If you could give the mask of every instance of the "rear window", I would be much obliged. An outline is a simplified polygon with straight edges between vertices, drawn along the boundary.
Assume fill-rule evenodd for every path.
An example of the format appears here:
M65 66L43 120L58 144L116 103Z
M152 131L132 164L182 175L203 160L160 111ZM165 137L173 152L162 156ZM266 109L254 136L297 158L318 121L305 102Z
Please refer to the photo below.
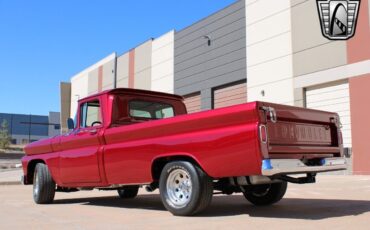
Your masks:
M145 101L134 100L129 102L129 112L131 117L145 119L160 119L172 117L175 115L174 112L174 108L170 105L165 103L146 101Z

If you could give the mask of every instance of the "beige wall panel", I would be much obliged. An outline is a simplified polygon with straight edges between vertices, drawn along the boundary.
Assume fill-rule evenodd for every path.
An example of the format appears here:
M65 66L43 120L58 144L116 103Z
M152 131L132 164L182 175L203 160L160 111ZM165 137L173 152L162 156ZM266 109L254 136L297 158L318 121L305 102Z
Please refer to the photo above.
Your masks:
M293 55L294 67L294 77L315 72L347 64L346 50L346 46L341 42L329 42L327 44L300 52Z
M67 120L70 116L71 100L71 83L60 82L61 103L60 123L61 125L61 132L64 133L68 132L67 124Z
M273 0L275 1L269 0L259 0L252 4L248 4L246 8L246 10L247 26L248 26L258 21L265 19L274 14L277 14L289 9L290 7L290 0L277 0L279 1Z
M304 107L305 103L305 92L304 88L295 88L294 91L294 106L303 107Z
M247 46L250 46L259 42L261 42L287 32L291 31L291 22L290 24L291 16L290 11L286 10L281 13L271 16L265 19L252 24L247 27Z
M123 88L128 87L129 66L129 53L125 53L117 59L117 87L119 88Z
M254 4L260 0L244 0L245 2L245 6L248 7L253 4Z
M153 66L158 65L169 60L173 60L174 56L174 45L175 44L171 43L159 48L161 49L153 50L152 56L153 54L152 60L152 64Z
M246 13L247 35L247 74L248 82L247 86L248 96L248 101L254 101L259 100L292 105L294 102L293 77L293 59L291 25L291 6L294 1L286 0L279 1L263 0L259 0L254 2L247 1ZM260 93L263 91L265 92L265 97Z
M135 62L134 69L135 73L134 80L134 88L141 89L145 89L150 90L151 88L151 70L152 48L152 40L150 40L135 48Z
M278 58L288 55L292 54L291 47L291 33L286 33L254 45L247 47L247 67L253 66L259 64Z
M115 61L114 59L110 61L103 65L103 73L102 90L106 90L114 88L114 69Z
M152 48L152 40L150 40L135 48L135 73L138 72L140 72L149 68L150 68L151 64Z
M85 69L71 78L71 102L70 117L74 117L76 112L78 99L81 99L87 96L98 92L98 68L108 62L108 63L115 59L116 55L114 52L106 57L95 63L89 67Z
M187 111L190 115L190 113L200 112L201 110L201 96L199 92L198 94L194 94L187 96L184 97L184 102L186 106L187 110Z
M309 1L307 0L290 0L291 2L291 6L296 6L300 4Z
M151 86L153 91L157 91L162 92L169 93L173 94L174 92L174 86L173 79L173 75L169 75L169 76L161 78L161 79L152 80Z
M255 87L248 87L248 101L265 101L269 102L285 104L290 105L294 105L294 96L293 83L292 79L286 79L288 80L283 80L281 81L275 82L261 86ZM261 91L264 90L265 92L265 96L262 96Z
M118 80L117 81L117 88L128 88L128 77L124 77L126 78L122 78Z
M163 92L172 93L174 92L174 75L173 70L174 66L173 59L162 63L159 65L153 66L151 72L152 70L152 76L151 89L155 91L159 91ZM156 78L153 77L156 76Z
M296 88L309 87L314 85L318 85L323 84L328 82L332 82L340 80L344 80L356 76L364 75L370 73L370 60L360 62L341 66L333 68L326 70L320 71L305 75L300 76L294 78L294 83Z
M143 89L150 90L151 88L151 79L150 77L151 73L151 69L149 68L140 72L136 72L135 75L135 80L134 84L136 89Z
M73 118L74 118L77 108L77 104L78 100L85 97L89 95L88 90L88 75L87 73L83 73L79 75L78 76L71 79L71 102L70 117Z
M152 80L151 85L151 89L155 91L159 91L169 93L174 93L174 31L170 31L152 42L152 55L151 78Z
M284 57L273 60L260 65L248 67L248 87L261 86L259 85L267 84L278 81L287 79L288 78L292 78L293 74L292 65L292 54Z
M292 8L292 13L291 11L292 19L292 36L293 52L297 52L324 44L329 42L331 42L322 35L320 22L317 8L316 1L307 1ZM341 42L342 45L345 46L345 43Z
M156 80L158 80L169 75L172 75L173 77L173 66L174 64L173 59L171 59L154 66L153 64L152 69L152 77L153 81Z
M174 55L174 32L172 31L152 41L152 65L156 65L168 60L169 59L173 59Z
M88 73L88 93L89 95L93 94L98 93L98 73L99 71L97 67L96 69L92 70Z

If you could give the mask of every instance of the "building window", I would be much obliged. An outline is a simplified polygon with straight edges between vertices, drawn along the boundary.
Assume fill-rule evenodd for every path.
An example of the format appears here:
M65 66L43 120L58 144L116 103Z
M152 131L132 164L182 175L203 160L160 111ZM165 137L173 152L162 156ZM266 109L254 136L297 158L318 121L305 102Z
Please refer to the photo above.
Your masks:
M54 124L54 129L56 130L60 130L61 128L60 124L56 124L55 126Z

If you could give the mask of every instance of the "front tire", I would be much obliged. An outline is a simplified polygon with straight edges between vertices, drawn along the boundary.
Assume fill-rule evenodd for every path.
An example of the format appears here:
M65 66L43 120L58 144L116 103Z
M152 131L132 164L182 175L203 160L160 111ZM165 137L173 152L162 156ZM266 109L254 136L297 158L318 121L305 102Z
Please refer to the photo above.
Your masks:
M117 190L118 194L121 199L131 199L136 197L138 193L139 187L135 186L136 187L132 187L122 188Z
M176 161L166 164L161 173L159 184L160 193L162 201L166 209L176 216L188 216L196 214L202 211L208 207L212 199L213 191L213 181L203 170L189 162L183 161Z
M266 185L257 185L250 189L245 190L243 193L246 199L253 204L258 206L262 206L271 205L281 200L285 194L287 189L287 182L283 182L279 183L275 183Z
M36 204L48 204L53 202L55 194L55 189L56 185L46 164L38 163L35 168L33 183L33 198Z

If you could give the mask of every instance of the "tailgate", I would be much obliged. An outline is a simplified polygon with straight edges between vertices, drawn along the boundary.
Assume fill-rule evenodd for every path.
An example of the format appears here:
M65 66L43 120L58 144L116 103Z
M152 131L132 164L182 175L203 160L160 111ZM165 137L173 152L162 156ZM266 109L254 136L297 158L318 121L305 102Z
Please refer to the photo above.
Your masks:
M342 148L340 127L339 116L335 113L308 109L263 102L259 102L258 106L261 124L260 125L260 135L262 152L265 158L285 159L289 158L300 159L308 159L330 157L337 157L342 156Z

